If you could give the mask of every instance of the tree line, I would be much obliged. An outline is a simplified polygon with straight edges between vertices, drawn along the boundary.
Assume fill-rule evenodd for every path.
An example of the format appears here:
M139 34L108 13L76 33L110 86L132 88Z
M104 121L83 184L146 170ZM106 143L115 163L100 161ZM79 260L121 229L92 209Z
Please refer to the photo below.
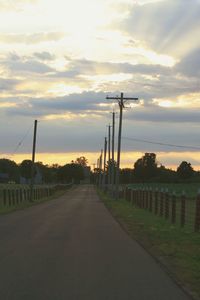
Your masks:
M158 164L155 153L146 153L134 163L133 168L124 168L120 170L120 183L125 184L125 183L144 182L161 182L172 183L186 181L196 182L200 181L200 172L193 169L192 165L188 162L182 161L175 171L174 170L167 168L163 165ZM80 183L80 181L90 177L91 182L95 183L99 174L102 170L95 169L93 173L88 166L88 161L83 155L75 160L62 166L56 164L48 165L41 162L35 163L35 170L41 174L42 179L42 183L68 183L73 181L76 183ZM20 183L20 178L22 177L29 181L31 177L31 172L32 160L23 160L20 165L11 160L3 158L5 159L0 159L0 174L7 174L10 181ZM108 174L112 167L112 162L107 162L106 171L107 175L106 180L108 183ZM116 170L116 162L114 162L115 168Z
M175 171L173 170L164 166L164 165L158 163L156 157L156 153L146 153L135 162L132 168L124 168L120 169L120 184L135 183L154 182L171 183L187 182L196 182L200 181L200 171L195 171L190 163L186 161L182 161ZM112 172L113 168L112 169L113 162L107 162L106 169L106 183L110 182L109 181L109 173ZM95 169L93 176L93 182L99 182L99 175L104 173L99 169ZM115 172L114 176L116 176L116 162L114 162L114 173Z
M136 161L132 169L128 168L122 169L120 173L120 183L143 182L156 182L177 183L185 181L191 182L200 181L200 171L195 171L190 163L186 161L182 161L175 171L174 170L167 168L163 165L158 164L155 153L146 153Z
M42 183L68 183L73 181L78 184L79 182L87 177L89 172L88 161L84 156L82 156L73 161L62 166L56 164L48 165L41 162L35 162L35 177L39 173L42 179ZM0 161L0 176L1 182L11 182L20 183L22 178L26 179L27 184L30 180L31 176L32 160L24 160L19 164L10 159L2 158Z

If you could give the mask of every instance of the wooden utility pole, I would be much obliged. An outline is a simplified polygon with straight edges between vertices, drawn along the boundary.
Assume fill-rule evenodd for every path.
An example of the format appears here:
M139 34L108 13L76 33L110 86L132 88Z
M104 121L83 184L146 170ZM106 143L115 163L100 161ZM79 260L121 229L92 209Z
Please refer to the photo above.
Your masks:
M103 150L101 150L101 154L99 160L99 187L103 186L102 185L102 162Z
M107 150L107 137L105 137L104 148L104 160L103 175L103 188L105 188L106 180L106 164Z
M37 129L37 125L38 121L36 120L35 119L34 125L34 129L33 142L32 155L32 159L31 174L30 191L30 200L32 203L33 199L33 192L34 184L35 168L35 160L36 144Z
M111 163L110 165L111 161L111 127L109 124L108 129L108 184L110 188L111 178Z
M108 97L107 95L106 99L113 100L117 100L119 105L120 111L119 125L118 140L118 144L117 161L116 179L116 199L120 198L119 197L119 182L120 164L121 148L121 144L122 126L123 110L125 107L126 100L127 101L133 100L136 101L139 99L137 98L130 98L124 97L124 95L125 94L121 93L121 96L113 97Z
M114 155L115 147L115 112L113 112L112 115L113 119L112 117L113 120L112 123L113 121L112 126L112 157L111 176L112 192L112 196L114 192L115 175L115 163L114 159L115 159Z
M96 175L96 185L98 185L99 177L98 178L99 168L99 159L100 161L99 157L97 160L97 164Z

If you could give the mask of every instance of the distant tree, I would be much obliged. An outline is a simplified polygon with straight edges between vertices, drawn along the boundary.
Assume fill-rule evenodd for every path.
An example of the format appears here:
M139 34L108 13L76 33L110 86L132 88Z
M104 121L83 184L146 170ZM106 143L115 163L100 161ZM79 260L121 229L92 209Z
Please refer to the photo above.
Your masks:
M16 181L14 182L19 182L19 168L17 164L13 161L12 160L3 158L4 159L0 159L0 173L3 173L8 174L9 178L9 180Z
M73 179L75 183L79 183L81 182L79 181L84 179L84 172L83 167L79 164L74 163L70 163L63 166L58 169L58 180L63 183L70 183Z
M31 174L32 162L31 160L23 160L19 167L20 167L20 175L28 180L31 178Z
M143 162L142 158L141 158L137 160L134 165L134 177L139 180L145 179L144 178L144 169Z
M120 172L120 183L125 184L132 183L133 179L133 169L129 168L123 168L125 169L121 169Z
M177 175L182 179L187 179L191 178L194 174L194 171L190 163L186 162L187 161L182 161L180 165L178 166L177 171Z
M59 182L58 173L61 167L61 166L57 164L54 164L50 166L52 179L52 182L55 183Z
M111 175L112 178L112 172L114 171L114 181L116 177L117 163L115 160L113 162L111 158L109 162L108 160L106 166L107 180L108 178L108 173L110 173Z
M42 162L38 162L34 165L37 167L40 172L42 176L42 179L44 183L49 183L54 182L54 177L53 179L54 175L53 170L50 166L46 165L45 166Z
M134 165L134 174L135 178L140 180L144 181L156 176L157 174L157 168L158 170L156 159L156 154L154 153L145 153L145 154L142 158L138 159Z
M162 166L158 167L157 172L157 177L156 175L155 180L156 182L169 183L173 183L178 182L178 177L176 171L175 171L171 169L166 168L165 166L161 165Z
M82 156L78 158L77 157L75 163L80 165L84 167L86 167L88 165L88 161L86 157ZM73 161L72 162L73 164Z

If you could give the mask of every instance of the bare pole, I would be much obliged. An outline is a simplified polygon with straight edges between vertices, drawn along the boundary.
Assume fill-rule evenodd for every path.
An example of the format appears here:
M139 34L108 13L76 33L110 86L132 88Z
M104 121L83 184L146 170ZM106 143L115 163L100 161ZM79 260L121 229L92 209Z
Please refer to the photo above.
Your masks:
M111 179L111 164L110 166L111 158L111 127L109 124L108 129L108 184L110 187Z
M109 125L108 128L108 161L110 161L111 157L111 125Z
M101 150L100 160L99 167L99 185L101 188L102 184L102 162L103 154L103 150Z
M97 162L97 166L96 179L96 185L98 185L98 178L99 180L98 176L99 168L99 163L100 159L98 157Z
M104 148L104 160L103 175L103 186L105 189L106 179L106 163L107 149L107 137L105 137Z
M30 190L30 200L32 203L33 199L33 193L34 183L35 163L35 159L36 145L37 129L37 125L38 121L36 120L35 119L34 126L34 130L33 141L32 156L32 160L31 173Z
M113 194L114 190L114 183L115 179L114 181L115 173L114 175L115 171L114 159L115 143L115 112L113 112L112 115L113 119L112 130L112 164L111 177L112 191Z
M130 98L124 97L124 95L125 94L121 93L121 96L113 97L108 97L107 95L106 99L113 100L117 100L119 105L120 111L119 125L118 140L118 144L117 161L116 178L116 196L115 194L116 199L119 199L119 183L120 165L121 148L121 144L122 126L123 110L125 107L125 102L131 100L138 100L138 98Z

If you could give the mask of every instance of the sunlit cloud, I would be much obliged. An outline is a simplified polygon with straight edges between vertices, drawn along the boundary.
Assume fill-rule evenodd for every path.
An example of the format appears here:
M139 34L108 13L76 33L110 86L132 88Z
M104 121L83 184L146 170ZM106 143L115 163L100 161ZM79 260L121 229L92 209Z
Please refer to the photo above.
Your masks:
M200 93L191 93L193 94L189 94L178 96L179 97L172 99L174 100L160 99L155 99L154 98L153 103L162 107L175 108L179 108L177 107L184 108L200 108L200 100L199 102L200 97Z
M4 132L0 132L0 139L4 140L0 152L9 152L13 141L17 142L24 133L24 128L29 127L36 117L39 121L38 160L64 163L83 154L91 157L91 163L95 161L102 146L106 123L110 123L110 111L118 110L118 104L109 103L105 98L107 94L118 95L123 91L126 95L140 98L138 103L130 103L124 113L123 133L130 136L137 134L147 139L152 138L178 142L189 145L198 145L200 111L199 102L200 92L199 88L200 64L199 20L200 2L196 0L85 0L60 0L56 1L42 0L9 0L0 2L1 33L0 38L0 98L1 128L5 128ZM175 166L184 156L197 166L199 153L193 149L191 153L171 151L167 148L151 147L147 145L134 145L123 142L122 166L133 166L134 161L143 155L143 151L157 151L161 162L167 165ZM19 154L14 157L18 162L24 155ZM32 135L26 146L31 148ZM27 148L22 148L20 153L28 153Z
M16 107L16 103L4 102L0 102L0 109L3 108Z

